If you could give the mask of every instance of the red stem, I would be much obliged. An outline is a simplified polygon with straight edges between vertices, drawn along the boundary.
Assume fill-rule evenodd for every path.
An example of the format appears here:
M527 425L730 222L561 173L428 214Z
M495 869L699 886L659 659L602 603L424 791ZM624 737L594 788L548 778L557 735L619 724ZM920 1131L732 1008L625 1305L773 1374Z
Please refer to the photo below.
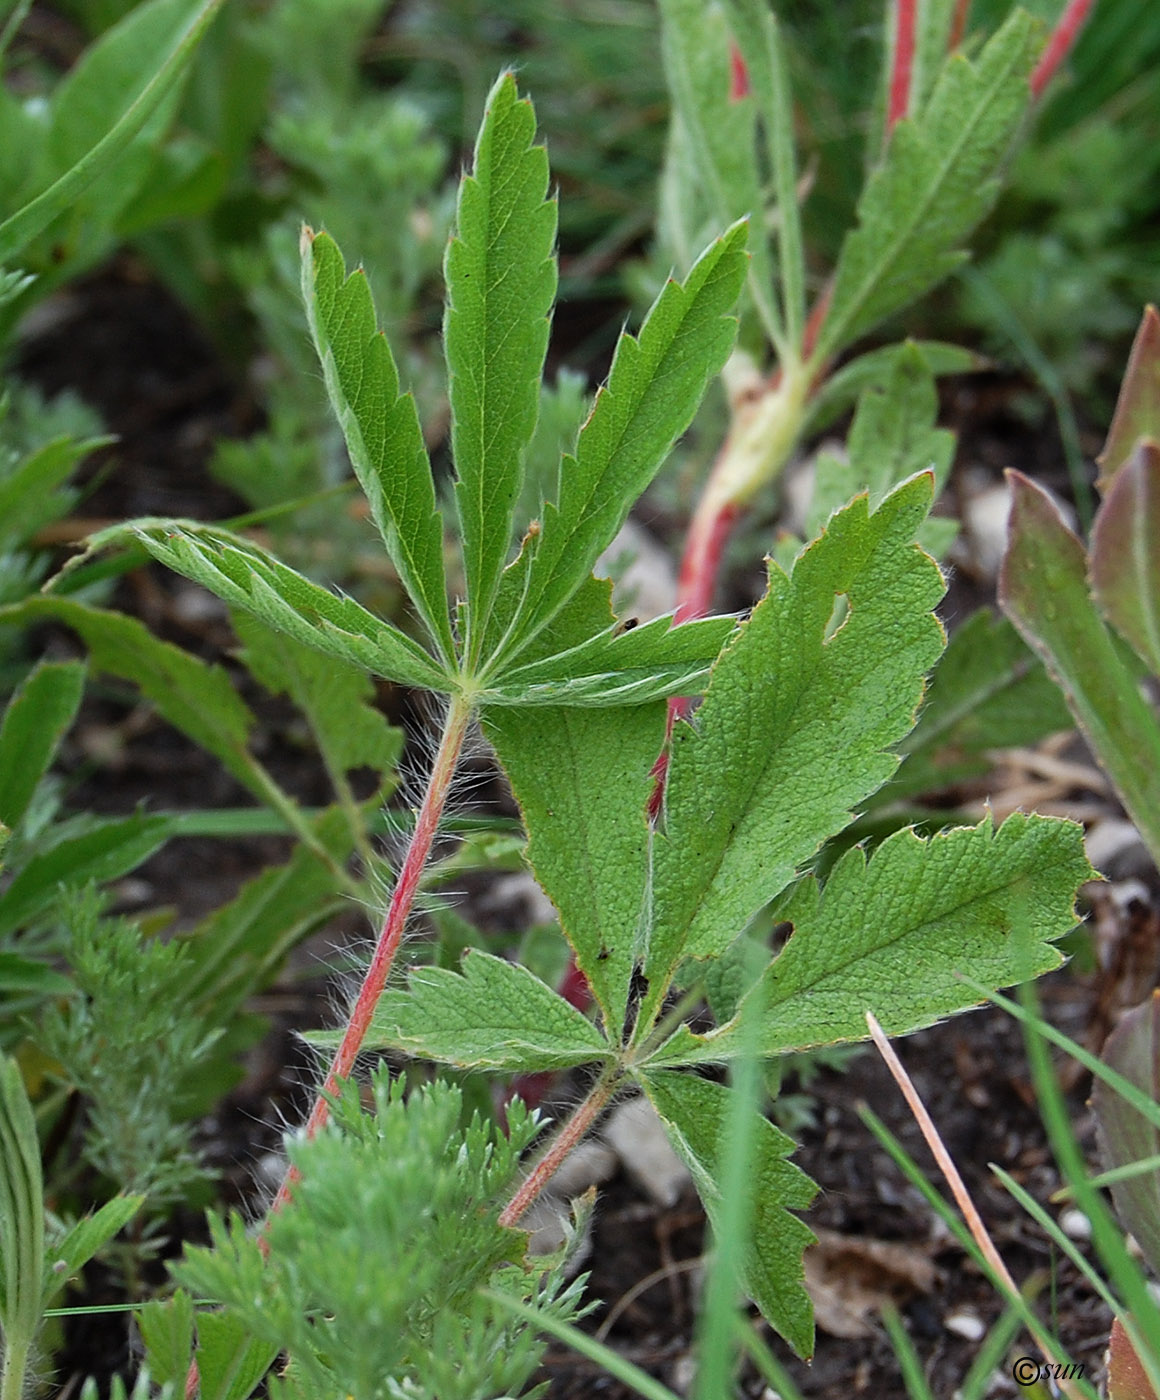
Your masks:
M961 45L965 32L970 4L970 0L956 0L955 7L948 36L948 52L953 52Z
M306 1137L313 1138L331 1116L327 1095L334 1096L353 1070L398 949L439 824L470 716L470 704L458 697L452 700L427 788L385 917L374 953L326 1079L305 1126ZM285 1205L300 1174L293 1166L287 1172L266 1218Z
M611 1068L603 1074L588 1095L562 1127L500 1215L497 1222L503 1227L512 1229L519 1221L567 1156L582 1139L612 1097L617 1079L617 1071Z
M1094 4L1094 0L1069 0L1033 72L1031 79L1031 89L1034 97L1038 99L1073 47Z
M675 614L674 625L707 616L711 609L714 592L725 548L741 507L732 501L719 508L704 509L708 496L702 496L701 508L693 515L678 576L678 606ZM691 702L690 698L677 696L669 700L665 744L651 771L654 787L649 803L649 817L655 821L660 812L669 762L668 740L676 720L688 714Z
M886 136L890 135L897 123L908 115L910 103L916 32L916 0L896 0L896 22L886 122Z

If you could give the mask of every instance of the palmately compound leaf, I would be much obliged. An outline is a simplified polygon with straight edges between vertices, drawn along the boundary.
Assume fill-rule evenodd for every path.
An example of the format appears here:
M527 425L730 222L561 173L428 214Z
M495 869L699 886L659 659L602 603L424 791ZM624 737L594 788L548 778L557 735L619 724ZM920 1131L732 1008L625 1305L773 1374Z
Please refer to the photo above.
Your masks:
M497 709L485 711L485 729L511 782L528 834L527 857L541 885L559 911L562 927L599 1004L609 1038L619 1041L643 918L649 859L649 834L646 809L653 782L650 773L665 739L665 703L657 701L618 709L546 708L519 712Z
M859 225L844 241L837 268L831 305L821 330L813 359L819 364L927 291L964 261L963 241L991 206L999 188L995 176L1030 102L1029 78L1038 48L1037 28L1025 12L1017 9L986 45L974 64L958 53L950 58L923 112L895 126L885 160L870 176L858 205Z
M809 1208L817 1189L812 1181L787 1159L795 1144L763 1116L758 1116L752 1175L752 1215L744 1268L744 1287L767 1321L804 1357L812 1356L814 1335L812 1306L803 1284L802 1252L815 1241L812 1232L789 1211ZM719 1183L728 1146L725 1128L730 1119L732 1089L697 1076L650 1068L640 1074L640 1081L663 1122L673 1147L689 1167L711 1222L720 1210Z
M434 967L419 967L410 972L405 989L390 989L380 998L363 1048L392 1048L458 1067L534 1071L559 1069L606 1059L612 1049L595 1025L525 967L470 948L463 958L460 973ZM314 1032L309 1037L314 1044L336 1044L340 1033Z
M445 665L453 665L455 649L450 627L444 569L442 516L437 510L433 480L413 397L400 391L398 373L387 339L378 329L368 281L360 268L348 277L342 255L331 237L306 229L303 236L302 286L310 327L332 406L344 433L351 461L389 554Z
M467 590L465 650L469 666L475 662L509 547L513 515L523 479L523 456L534 431L557 276L553 254L556 229L556 201L547 198L548 162L544 148L532 145L536 121L530 101L519 98L513 74L505 72L492 88L476 145L472 170L460 183L456 229L444 260L448 297L444 328L459 513Z
M931 611L944 591L939 568L912 542L930 504L930 475L921 475L902 485L871 515L864 495L833 517L825 533L799 556L790 576L771 562L769 591L717 664L705 700L690 723L680 722L674 730L663 825L653 841L652 923L645 970L650 982L645 1013L655 1010L681 957L708 957L722 952L824 841L847 825L859 804L891 776L899 760L888 750L909 730L922 694L924 676L942 651L943 633Z
M711 378L721 369L736 335L736 320L731 314L746 271L745 224L738 224L705 251L682 283L670 281L656 300L637 336L621 335L612 368L579 435L575 456L566 456L561 464L559 500L547 503L540 529L529 531L521 557L507 570L488 647L510 661L549 625L585 581L598 555L605 549L691 419Z
M448 674L416 643L391 624L373 615L352 599L337 595L303 577L252 542L227 531L193 522L141 520L94 537L90 547L101 547L128 533L159 562L202 585L233 607L245 610L269 626L322 653L399 683L445 692L453 687Z
M682 1031L660 1051L658 1063L724 1059L755 1049L769 1056L867 1037L865 1012L873 1012L889 1035L904 1034L977 1004L980 997L958 974L995 988L1026 981L1058 966L1063 959L1052 943L1075 925L1074 896L1079 884L1094 875L1084 853L1082 829L1069 821L1016 813L995 830L988 816L977 827L953 829L923 841L911 828L893 834L869 857L857 846L842 856L823 888L808 875L779 912L793 927L792 935L753 993L763 1010L760 1033L742 1032L746 1001L728 1025L701 1037Z

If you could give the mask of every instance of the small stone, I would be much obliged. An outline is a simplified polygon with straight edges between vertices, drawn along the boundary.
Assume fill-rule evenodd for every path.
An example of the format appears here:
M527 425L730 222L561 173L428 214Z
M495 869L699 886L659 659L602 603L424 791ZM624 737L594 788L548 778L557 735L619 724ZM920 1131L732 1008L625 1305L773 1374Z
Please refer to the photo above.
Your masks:
M1092 1232L1091 1222L1083 1212L1073 1207L1064 1210L1059 1217L1059 1224L1065 1235L1072 1239L1079 1240L1087 1240L1091 1238Z
M985 1323L974 1313L964 1308L951 1313L944 1319L944 1326L946 1330L969 1341L978 1342L984 1337L986 1330Z
M680 1395L688 1395L696 1381L697 1371L697 1362L691 1353L686 1353L676 1359L672 1366L670 1373L670 1387Z

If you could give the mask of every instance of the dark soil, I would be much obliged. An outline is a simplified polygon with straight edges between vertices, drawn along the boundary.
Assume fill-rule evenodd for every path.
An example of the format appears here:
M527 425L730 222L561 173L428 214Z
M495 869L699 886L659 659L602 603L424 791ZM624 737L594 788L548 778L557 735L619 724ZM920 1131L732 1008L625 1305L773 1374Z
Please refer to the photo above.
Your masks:
M213 441L254 427L254 409L198 327L130 258L70 291L59 320L26 344L18 371L47 389L71 387L101 411L119 441L100 465L100 478L83 512L97 519L157 513L220 519L241 504L206 473ZM869 1104L945 1194L935 1167L879 1056L868 1050L845 1073L823 1073L809 1088L816 1101L816 1125L801 1131L798 1162L821 1187L808 1221L825 1232L835 1324L849 1332L860 1329L843 1309L855 1281L874 1302L896 1301L926 1370L933 1394L951 1398L969 1370L985 1329L1002 1311L994 1291L861 1122L857 1106ZM899 1049L1014 1277L1041 1290L1043 1311L1091 1380L1098 1380L1110 1319L1074 1268L1053 1249L988 1171L1000 1163L1041 1202L1048 1203L1059 1182L1031 1088L1017 1024L990 1008L907 1039ZM679 1388L695 1322L704 1216L691 1192L670 1210L649 1203L622 1177L604 1187L596 1213L589 1264L592 1296L605 1300L588 1325L599 1329L611 1317L607 1342L665 1381ZM94 686L71 750L74 784L70 804L102 811L131 811L140 801L168 808L240 805L247 800L199 750L134 705L127 696ZM328 1018L328 984L302 979L345 930L333 928L295 960L293 975L268 993L262 1007L274 1020L270 1039L251 1057L245 1081L205 1128L203 1146L231 1200L253 1204L269 1183L259 1179L262 1155L277 1150L280 1124L296 1121L309 1073L290 1031ZM185 922L226 901L241 883L287 849L278 838L176 841L151 860L124 886L125 907L173 906ZM1110 971L1056 974L1042 989L1048 1015L1079 1039L1099 1038L1119 1005L1150 990L1158 961L1155 890L1112 934L1124 944L1134 937L1132 970L1112 953ZM860 1336L820 1331L812 1365L791 1361L791 1370L805 1396L891 1399L905 1395L898 1366L874 1306L862 1318ZM1013 386L995 378L953 391L947 414L965 438L962 456L997 469L1014 461L1059 483L1058 457L1009 410ZM193 622L173 608L175 582L152 569L119 584L115 603L202 654L227 659L230 635L212 608ZM77 1377L125 1364L125 1328L106 1317L74 1323L58 1374L67 1390ZM553 1400L630 1393L585 1360L553 1344L544 1361ZM308 801L318 779L308 756L280 738L277 712L264 711L269 755L281 779ZM1075 1132L1089 1157L1094 1152L1082 1081L1070 1084ZM964 573L950 610L964 614L987 590ZM1021 1392L999 1372L988 1394L1015 1395ZM67 637L49 631L38 640L52 651L69 648ZM194 1213L177 1220L178 1230L200 1237ZM366 937L352 912L347 933ZM763 1394L755 1376L746 1383L752 1396ZM1010 1356L1031 1350L1024 1337Z

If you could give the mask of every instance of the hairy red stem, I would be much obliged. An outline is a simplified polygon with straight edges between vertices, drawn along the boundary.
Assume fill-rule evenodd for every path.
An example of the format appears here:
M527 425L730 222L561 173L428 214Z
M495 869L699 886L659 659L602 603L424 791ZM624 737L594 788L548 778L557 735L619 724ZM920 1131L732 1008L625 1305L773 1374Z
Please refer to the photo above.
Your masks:
M617 1079L617 1072L614 1068L605 1071L582 1102L556 1135L498 1218L498 1222L502 1227L511 1228L516 1225L572 1150L583 1138L611 1099Z
M470 704L457 696L452 700L426 790L371 961L321 1092L317 1097L305 1127L306 1137L313 1138L330 1117L330 1107L326 1095L334 1096L352 1072L400 944L436 834L470 718ZM270 1209L271 1216L286 1203L301 1173L289 1167Z
M1031 89L1034 97L1038 99L1077 41L1080 32L1094 5L1094 0L1069 0L1032 74Z
M908 115L910 104L916 32L916 0L896 0L894 45L889 86L888 105L886 120L886 134L888 138L897 123Z

